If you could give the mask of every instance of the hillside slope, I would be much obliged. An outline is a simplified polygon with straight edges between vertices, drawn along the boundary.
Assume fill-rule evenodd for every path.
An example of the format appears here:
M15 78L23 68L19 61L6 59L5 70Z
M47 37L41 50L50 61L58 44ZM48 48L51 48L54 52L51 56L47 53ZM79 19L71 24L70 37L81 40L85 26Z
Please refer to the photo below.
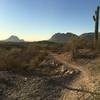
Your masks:
M57 33L53 35L49 40L50 41L60 43L65 43L71 39L76 38L78 36L72 33L65 33L67 34L63 33Z

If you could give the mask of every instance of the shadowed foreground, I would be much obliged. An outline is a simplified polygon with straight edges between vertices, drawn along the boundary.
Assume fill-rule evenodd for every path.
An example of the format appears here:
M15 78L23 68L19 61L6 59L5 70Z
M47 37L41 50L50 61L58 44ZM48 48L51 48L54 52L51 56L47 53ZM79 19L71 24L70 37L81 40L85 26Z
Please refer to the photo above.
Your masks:
M0 73L1 77L0 82L0 99L3 100L56 100L60 99L62 92L64 88L65 87L61 87L66 83L68 83L74 79L74 77L72 74L71 76L51 77L42 75L40 76L39 74L37 75L33 73L33 75L28 75L26 76L19 73L15 73L6 71L1 71ZM57 84L60 83L61 85Z

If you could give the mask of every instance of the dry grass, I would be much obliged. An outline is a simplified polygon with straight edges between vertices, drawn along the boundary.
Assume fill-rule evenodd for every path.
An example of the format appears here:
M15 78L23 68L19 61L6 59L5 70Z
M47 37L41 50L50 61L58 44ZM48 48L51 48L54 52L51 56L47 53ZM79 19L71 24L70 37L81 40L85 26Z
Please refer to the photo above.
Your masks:
M35 67L39 67L38 66L44 59L48 54L48 53L44 51L42 53L41 50L37 49L34 47L29 47L25 49L15 49L13 48L9 50L3 49L0 50L0 70L9 70L14 69L18 70L17 69L21 70L22 69L26 69L30 68L31 69Z

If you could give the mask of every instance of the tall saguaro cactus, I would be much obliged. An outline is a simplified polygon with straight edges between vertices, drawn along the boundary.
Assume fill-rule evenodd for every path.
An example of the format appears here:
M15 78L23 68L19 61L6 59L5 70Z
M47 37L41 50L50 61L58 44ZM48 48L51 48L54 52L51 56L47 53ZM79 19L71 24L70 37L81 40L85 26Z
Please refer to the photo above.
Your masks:
M97 49L99 35L99 11L100 7L98 5L97 8L95 12L95 15L93 17L95 24L95 46Z

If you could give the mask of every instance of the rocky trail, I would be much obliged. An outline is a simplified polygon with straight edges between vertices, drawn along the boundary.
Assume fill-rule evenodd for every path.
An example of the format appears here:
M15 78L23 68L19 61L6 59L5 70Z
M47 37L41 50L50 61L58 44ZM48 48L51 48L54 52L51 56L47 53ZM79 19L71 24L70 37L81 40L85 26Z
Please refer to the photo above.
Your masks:
M86 71L89 71L85 69L77 64L72 64L68 62L66 62L66 55L50 54L48 58L43 61L40 65L40 67L36 70L21 73L17 72L7 71L0 71L0 100L74 100L76 94L74 93L81 92L85 92L89 93L89 92L93 93L91 91L83 90L80 88L80 84L83 84L84 81L84 85L88 84L86 80L89 80L90 77L88 72ZM68 98L71 97L72 97L73 93L74 94L73 98Z
M93 84L94 77L91 75L90 69L89 71L88 67L86 67L88 64L92 62L92 59L90 62L87 58L85 61L85 58L83 62L82 60L80 64L80 61L75 61L71 60L70 55L69 55L65 53L66 54L59 54L61 55L54 54L55 59L63 63L67 66L69 66L74 69L76 69L80 71L80 74L78 78L77 77L72 81L68 87L65 87L65 91L64 89L65 92L63 94L62 100L87 100L89 99L84 99L87 97L91 95L100 95L100 92L93 92L96 87L94 82ZM100 80L99 77L98 80Z

